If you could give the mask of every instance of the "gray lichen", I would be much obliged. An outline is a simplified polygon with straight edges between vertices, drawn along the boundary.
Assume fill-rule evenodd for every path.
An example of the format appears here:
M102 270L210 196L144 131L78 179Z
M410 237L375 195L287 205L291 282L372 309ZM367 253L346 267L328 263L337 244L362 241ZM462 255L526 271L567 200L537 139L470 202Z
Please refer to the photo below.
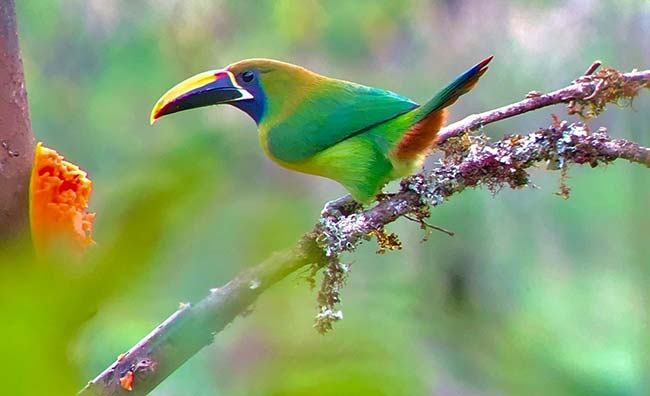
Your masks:
M344 285L347 280L350 268L350 264L341 263L337 257L333 257L323 271L323 277L317 299L318 305L318 313L316 316L314 326L320 333L325 333L332 329L333 323L343 318L343 312L336 308L341 301L340 297L340 293Z
M325 252L328 257L333 257L345 251L352 252L364 237L367 232L367 221L362 214L352 214L348 216L336 216L321 217L319 221L322 227L318 242Z
M429 209L442 203L451 196L469 187L483 187L495 194L504 187L521 188L529 185L528 168L543 162L555 164L554 169L561 169L560 195L567 196L569 190L565 183L569 163L597 165L616 158L606 153L606 144L612 141L603 128L592 134L583 123L556 122L553 126L524 135L509 135L493 143L484 135L462 137L450 147L446 144L441 148L445 154L435 167L429 171L416 174L403 180L400 193L383 200L371 209L346 215L329 211L320 220L320 230L317 241L329 260L323 271L323 278L318 298L318 310L315 326L321 332L328 332L334 322L342 319L342 312L336 307L340 302L340 292L347 278L349 266L341 263L339 258L342 253L354 251L359 244L373 236L377 238L380 248L378 253L401 248L397 235L387 233L384 227L387 218L395 218L407 215L415 215L416 220L422 221L429 213ZM404 200L404 194L417 194L417 200Z

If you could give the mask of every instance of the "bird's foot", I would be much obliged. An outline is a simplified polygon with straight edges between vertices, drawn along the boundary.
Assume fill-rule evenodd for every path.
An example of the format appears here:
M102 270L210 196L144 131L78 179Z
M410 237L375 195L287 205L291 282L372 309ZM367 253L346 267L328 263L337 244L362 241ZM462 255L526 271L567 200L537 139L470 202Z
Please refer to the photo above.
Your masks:
M376 195L375 200L378 204L379 203L388 199L392 198L395 194L396 193L386 193L380 192L380 193Z
M362 208L362 205L353 199L353 197L349 194L341 197L327 202L321 212L321 218L333 217L337 217L346 216L351 214Z

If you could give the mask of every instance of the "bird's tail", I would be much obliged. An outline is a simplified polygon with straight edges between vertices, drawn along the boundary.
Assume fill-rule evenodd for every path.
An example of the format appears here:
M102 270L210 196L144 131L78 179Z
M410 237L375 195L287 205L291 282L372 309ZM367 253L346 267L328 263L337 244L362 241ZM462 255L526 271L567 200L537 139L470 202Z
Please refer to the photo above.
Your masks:
M452 104L462 95L470 91L476 84L478 80L487 70L487 65L493 58L492 56L480 62L460 75L431 99L431 100L422 106L414 110L415 114L410 128L400 140L395 149L394 154L398 159L411 160L421 158L421 154L434 145L437 138L438 132L444 123L446 118L447 112L446 108Z
M460 75L443 89L439 92L429 101L418 109L413 123L417 123L425 118L432 113L445 108L452 104L462 95L468 92L475 87L479 78L488 70L487 66L494 56L490 56L469 69Z

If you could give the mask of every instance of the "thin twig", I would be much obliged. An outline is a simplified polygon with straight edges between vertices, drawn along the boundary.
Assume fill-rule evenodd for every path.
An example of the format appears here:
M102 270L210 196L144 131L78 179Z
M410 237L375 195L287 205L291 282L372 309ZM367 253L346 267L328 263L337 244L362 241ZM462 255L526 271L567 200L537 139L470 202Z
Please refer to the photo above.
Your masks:
M587 76L591 75L602 65L602 61L598 60L595 60L585 72L584 75Z
M454 232L441 227L436 225L431 224L422 219L420 219L413 217L409 215L404 215L403 217L408 220L415 222L421 225L422 227L438 231L448 235L449 236L454 236L455 234Z

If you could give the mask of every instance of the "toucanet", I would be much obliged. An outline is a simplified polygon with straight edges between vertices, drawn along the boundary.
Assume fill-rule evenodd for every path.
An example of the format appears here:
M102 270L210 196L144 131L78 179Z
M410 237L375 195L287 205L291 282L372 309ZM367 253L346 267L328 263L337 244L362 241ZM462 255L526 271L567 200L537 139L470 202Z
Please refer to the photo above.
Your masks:
M435 145L438 133L446 119L447 107L473 88L493 57L489 57L464 72L423 105L390 91L323 76L296 65L268 59L247 59L221 69L204 72L179 83L162 96L153 108L150 119L151 123L163 116L188 109L219 104L230 104L244 111L257 123L260 143L266 154L279 165L296 171L330 178L342 184L357 202L370 203L388 181L414 173L421 166L428 151Z

